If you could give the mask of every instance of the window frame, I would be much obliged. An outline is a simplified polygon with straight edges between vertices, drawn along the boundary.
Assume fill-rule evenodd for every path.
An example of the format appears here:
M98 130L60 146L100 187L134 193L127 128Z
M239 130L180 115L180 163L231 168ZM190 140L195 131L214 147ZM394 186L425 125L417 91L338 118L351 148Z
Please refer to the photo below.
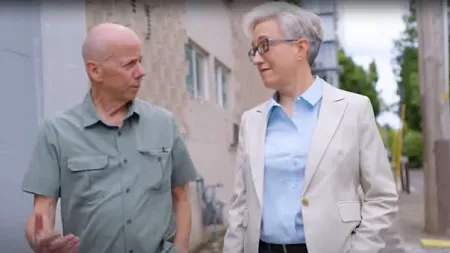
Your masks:
M216 93L216 100L217 104L223 108L227 108L229 104L229 87L230 89L229 81L231 70L222 63L216 59L215 61L214 72L215 81ZM224 79L224 72L225 74L225 82Z
M208 97L208 89L209 59L209 54L195 43L189 40L185 45L185 59L189 65L191 65L191 63L187 57L187 52L191 53L190 58L192 60L192 66L188 67L188 73L186 77L186 91L195 98L202 98L206 100ZM190 87L188 80L188 78L192 73L192 90L188 87ZM201 76L199 76L199 70L198 61L199 57L201 63L200 70Z
M335 23L336 21L334 16L332 15L323 15L321 16L320 16L322 23L322 24L324 31L324 41L333 41L337 39L336 29L335 28L336 24Z
M336 45L332 43L323 43L320 48L317 56L315 60L316 64L321 66L320 67L322 68L335 67L337 63L337 59L338 49Z

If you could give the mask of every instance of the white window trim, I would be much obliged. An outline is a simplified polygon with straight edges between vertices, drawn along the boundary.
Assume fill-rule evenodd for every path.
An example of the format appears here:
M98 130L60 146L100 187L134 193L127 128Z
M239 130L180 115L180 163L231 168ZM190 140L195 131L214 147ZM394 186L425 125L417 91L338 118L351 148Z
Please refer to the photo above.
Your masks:
M191 56L193 67L192 65L193 74L192 72L193 78L193 86L194 92L193 97L202 99L207 100L209 99L209 84L208 80L209 66L208 62L209 60L209 54L204 50L203 50L193 42L189 41L188 43L192 49L191 52ZM197 54L201 55L203 57L202 58L201 62L203 66L201 66L203 76L199 77L197 74ZM198 82L199 78L201 78L203 82L202 93L204 94L199 94L198 87Z
M216 60L215 63L215 76L216 92L217 104L223 108L225 108L229 106L229 76L231 72L225 65L220 62ZM225 70L229 73L227 73L226 81L225 85L222 81L222 77L224 69ZM227 101L224 101L223 97L224 89L225 87L225 91L227 99Z

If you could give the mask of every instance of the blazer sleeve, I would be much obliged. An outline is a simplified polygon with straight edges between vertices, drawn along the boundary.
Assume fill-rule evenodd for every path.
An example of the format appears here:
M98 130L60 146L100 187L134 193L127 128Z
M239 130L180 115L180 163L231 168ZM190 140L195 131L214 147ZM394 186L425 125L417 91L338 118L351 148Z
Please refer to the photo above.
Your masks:
M378 252L385 247L384 235L391 226L398 210L398 195L392 171L384 144L379 133L371 103L367 97L363 97L365 98L359 114L359 138L360 182L363 192L363 200L361 213L362 219L360 224L351 238L351 253L356 252Z
M244 214L246 207L246 188L244 174L246 164L245 143L244 137L245 121L245 113L241 119L238 144L237 148L236 161L234 188L230 205L227 231L224 238L223 253L242 253L244 250L244 234L246 229L244 226Z

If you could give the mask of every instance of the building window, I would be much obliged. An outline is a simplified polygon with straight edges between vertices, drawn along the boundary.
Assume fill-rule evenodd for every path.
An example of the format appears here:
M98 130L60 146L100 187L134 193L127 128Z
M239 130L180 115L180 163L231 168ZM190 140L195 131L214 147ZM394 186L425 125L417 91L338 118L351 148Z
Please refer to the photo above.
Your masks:
M323 28L324 32L324 41L336 40L337 38L335 26L335 22L334 17L333 15L322 15L321 18Z
M188 74L186 77L186 89L192 96L196 97L200 97L206 99L207 95L207 88L208 58L208 54L197 46L190 42L185 45L185 58L188 63L189 67Z
M300 4L301 7L307 10L317 14L319 13L319 5L318 0L308 0L306 1L302 1Z
M338 0L304 0L300 1L300 6L305 9L319 15L327 14L331 14L336 12L336 1Z
M303 0L305 1L301 1L300 6L303 8L320 15L323 14L327 14L336 12L335 11L335 1L337 0Z
M323 43L320 48L315 63L316 63L316 67L320 69L323 68L336 68L338 63L337 62L337 52L336 45L332 43Z
M217 61L216 60L215 67L216 91L216 98L217 102L220 106L225 108L227 107L229 86L228 83L229 76L230 72L230 70L224 66L224 65Z
M323 71L316 73L317 75L318 76L325 81L329 83L327 72Z
M334 13L335 11L335 1L333 0L321 0L319 1L318 2L318 13L321 14L327 14Z

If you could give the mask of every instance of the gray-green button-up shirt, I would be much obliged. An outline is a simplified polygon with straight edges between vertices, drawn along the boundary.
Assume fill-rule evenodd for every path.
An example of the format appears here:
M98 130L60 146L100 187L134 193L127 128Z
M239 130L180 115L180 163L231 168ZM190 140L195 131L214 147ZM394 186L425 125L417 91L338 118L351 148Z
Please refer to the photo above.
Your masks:
M176 228L174 214L172 210L172 200L171 189L175 186L188 183L196 178L194 166L175 121L168 111L137 99L129 105L129 113L120 128L109 125L102 121L96 111L89 92L83 102L75 107L45 123L38 137L29 170L23 182L23 190L29 193L48 196L61 199L61 214L64 234L72 233L80 238L79 253L144 253L177 252L172 243Z

